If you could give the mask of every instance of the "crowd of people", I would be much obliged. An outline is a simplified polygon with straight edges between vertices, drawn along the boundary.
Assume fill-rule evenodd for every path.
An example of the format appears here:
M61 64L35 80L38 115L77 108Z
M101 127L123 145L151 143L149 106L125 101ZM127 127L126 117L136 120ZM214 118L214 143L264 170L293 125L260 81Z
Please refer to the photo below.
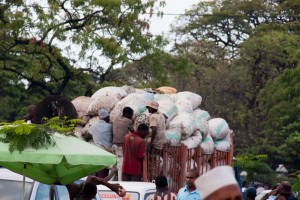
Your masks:
M136 181L142 181L142 161L145 155L146 147L161 150L165 143L165 137L164 133L166 128L165 123L166 119L164 115L158 111L159 104L155 101L151 101L146 105L149 113L149 121L146 123L141 123L134 131L132 118L135 111L129 107L123 108L122 116L117 117L111 124L109 113L105 108L98 111L99 121L94 124L89 128L89 132L92 136L94 143L101 148L114 153L117 159L118 176L113 180ZM107 176L109 172L109 169L104 169L97 173L96 176L103 178Z

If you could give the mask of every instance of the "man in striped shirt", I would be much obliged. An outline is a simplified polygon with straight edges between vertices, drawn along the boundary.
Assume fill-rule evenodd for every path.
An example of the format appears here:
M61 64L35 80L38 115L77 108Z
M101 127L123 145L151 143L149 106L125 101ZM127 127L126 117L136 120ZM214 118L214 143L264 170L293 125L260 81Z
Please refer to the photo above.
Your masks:
M113 142L113 147L112 147L117 157L118 177L118 181L122 181L122 170L123 156L123 152L122 147L125 135L129 133L134 131L133 126L132 118L133 114L133 109L129 107L124 107L122 116L118 117L114 120L112 124L113 130L113 139L112 144Z
M168 185L167 178L163 175L158 175L155 180L156 188L156 193L149 197L149 200L176 200L176 195L168 190Z

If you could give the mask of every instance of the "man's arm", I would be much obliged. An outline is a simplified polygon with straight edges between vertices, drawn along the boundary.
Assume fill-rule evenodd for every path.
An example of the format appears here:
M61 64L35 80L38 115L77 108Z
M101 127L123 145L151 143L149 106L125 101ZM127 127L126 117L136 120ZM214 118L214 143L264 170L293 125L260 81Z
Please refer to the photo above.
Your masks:
M107 187L119 195L119 196L124 197L126 194L126 192L123 187L119 184L118 183L114 184L109 183L103 179L93 176L89 176L86 180L86 182L90 182L89 181L94 183L98 185L103 185Z
M155 138L157 134L157 127L155 126L150 127L151 129L151 138L150 145L152 145Z

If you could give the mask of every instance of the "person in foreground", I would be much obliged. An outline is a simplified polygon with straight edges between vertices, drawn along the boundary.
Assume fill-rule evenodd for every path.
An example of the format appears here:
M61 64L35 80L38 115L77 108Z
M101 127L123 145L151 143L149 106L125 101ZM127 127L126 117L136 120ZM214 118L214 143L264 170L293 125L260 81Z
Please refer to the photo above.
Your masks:
M151 195L149 198L149 200L176 200L176 195L174 193L170 192L168 188L168 184L166 176L162 175L158 175L155 180L156 190L155 194Z
M177 200L200 200L200 193L198 189L196 187L194 183L197 178L199 177L199 173L194 169L190 170L189 170L186 175L186 186L180 189L177 196Z
M233 168L229 166L221 166L213 169L203 175L197 179L196 178L195 184L196 186L199 190L201 194L202 199L205 200L242 200L242 195L239 188L238 184L235 178Z
M97 193L97 189L96 185L103 185L107 187L113 191L121 197L124 197L126 194L126 192L120 184L111 184L100 178L93 176L89 176L83 183L79 184L74 183L68 184L66 186L68 190L69 194L70 200L89 200L94 199Z

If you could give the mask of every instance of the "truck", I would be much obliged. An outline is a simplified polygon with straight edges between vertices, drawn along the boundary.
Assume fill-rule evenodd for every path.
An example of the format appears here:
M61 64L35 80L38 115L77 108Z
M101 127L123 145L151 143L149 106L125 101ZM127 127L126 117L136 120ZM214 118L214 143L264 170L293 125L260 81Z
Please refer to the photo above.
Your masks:
M153 182L156 176L162 174L166 176L168 180L169 186L169 191L176 193L185 185L185 178L186 172L192 169L196 169L199 173L200 176L215 167L223 165L232 165L234 144L233 146L233 133L232 130L230 134L231 140L231 148L227 151L220 151L215 148L212 154L205 154L200 146L195 148L188 149L185 145L177 146L173 146L166 144L162 150L152 149L148 149L145 157L143 161L143 182Z

